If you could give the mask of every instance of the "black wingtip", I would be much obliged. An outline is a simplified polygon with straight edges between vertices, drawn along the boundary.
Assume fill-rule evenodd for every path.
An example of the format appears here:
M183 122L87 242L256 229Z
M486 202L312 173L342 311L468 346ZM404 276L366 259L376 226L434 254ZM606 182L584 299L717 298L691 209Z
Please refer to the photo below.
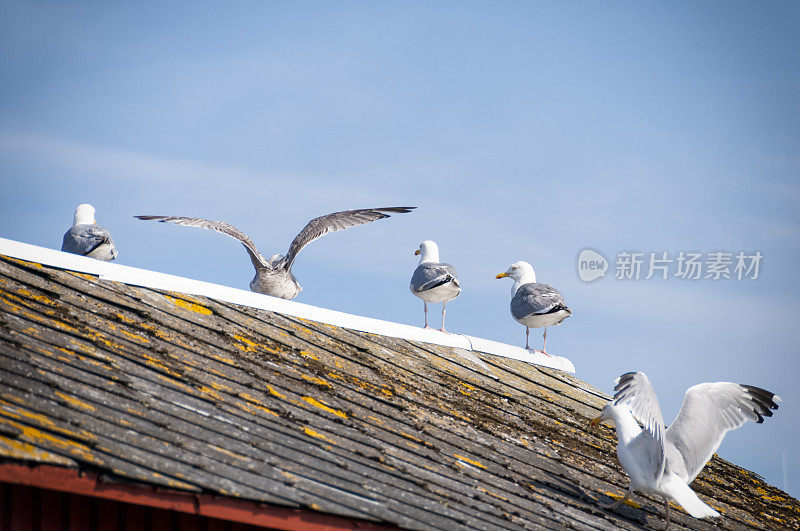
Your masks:
M613 401L616 406L621 402L623 395L630 387L635 376L638 372L632 371L620 375L616 381L616 385L613 389L614 393Z
M447 274L443 279L436 283L429 286L425 286L426 291L443 285L448 283L454 280L455 279L451 275Z
M374 209L382 212L401 213L408 213L417 208L416 206L404 206L402 207L389 207Z
M775 394L762 388L757 387L745 384L739 384L748 391L748 393L752 398L754 402L767 409L777 410L780 406L776 403L782 399ZM768 416L772 414L770 411Z
M166 217L164 216L142 215L136 215L132 217L142 220L149 220L162 219Z
M614 388L615 391L619 390L623 386L629 383L633 379L637 372L633 371L629 372L620 375Z
M772 410L777 410L780 406L776 403L781 400L780 397L771 392L761 388L745 384L738 384L746 390L753 407L753 412L757 417L756 423L763 423L765 417L769 417L773 416Z

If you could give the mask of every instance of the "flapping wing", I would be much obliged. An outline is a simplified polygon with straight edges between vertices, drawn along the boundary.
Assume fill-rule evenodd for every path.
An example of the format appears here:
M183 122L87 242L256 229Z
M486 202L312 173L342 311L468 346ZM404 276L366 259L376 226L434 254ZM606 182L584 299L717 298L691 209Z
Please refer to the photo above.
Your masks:
M417 207L387 207L379 208L350 210L328 214L311 220L293 240L286 255L280 263L280 267L289 269L300 250L305 246L316 239L330 232L334 232L388 217L390 213L407 213Z
M61 250L70 253L83 255L87 255L104 243L114 243L109 232L109 231L97 225L87 224L83 224L72 227L65 233L62 244Z
M674 446L682 456L688 477L686 482L691 482L702 469L717 449L727 432L737 428L749 420L762 423L765 417L773 416L772 410L776 410L781 399L775 394L760 388L747 385L725 382L699 384L688 389L679 414L666 432L667 444Z
M613 399L614 405L627 405L630 409L633 416L653 438L655 444L654 449L654 458L655 462L654 473L657 481L663 474L665 460L664 443L664 435L665 431L662 413L656 394L646 375L640 372L628 372L619 377L614 388L615 394Z
M255 245L249 237L228 223L192 217L160 216L143 215L133 216L141 220L149 220L211 230L221 233L236 239L244 246L250 257L253 264L256 269L268 267L268 263L258 251Z
M455 286L461 288L456 274L455 269L452 265L444 263L422 263L415 270L411 280L411 288L414 293L421 293L452 281Z
M548 284L532 283L522 285L518 288L511 302L511 311L513 316L518 319L534 315L546 314L561 309L567 308L563 295L555 288Z

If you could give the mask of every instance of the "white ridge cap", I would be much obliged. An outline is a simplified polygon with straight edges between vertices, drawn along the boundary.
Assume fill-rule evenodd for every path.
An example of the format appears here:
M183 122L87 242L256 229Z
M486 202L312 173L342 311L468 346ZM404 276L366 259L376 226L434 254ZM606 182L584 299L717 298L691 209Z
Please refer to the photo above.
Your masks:
M96 275L102 279L131 285L201 296L359 331L403 339L485 353L515 359L572 373L576 372L574 366L567 358L546 355L503 343L465 335L449 333L345 313L230 287L98 260L56 250L0 238L0 254L11 257L73 271Z

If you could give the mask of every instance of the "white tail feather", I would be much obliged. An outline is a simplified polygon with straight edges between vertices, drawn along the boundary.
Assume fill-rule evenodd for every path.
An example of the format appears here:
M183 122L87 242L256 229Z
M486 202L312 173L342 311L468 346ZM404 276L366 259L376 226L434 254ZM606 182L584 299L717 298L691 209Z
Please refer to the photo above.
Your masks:
M687 512L692 516L696 518L716 517L720 516L718 512L702 501L692 489L680 480L677 479L662 485L666 493L670 496Z

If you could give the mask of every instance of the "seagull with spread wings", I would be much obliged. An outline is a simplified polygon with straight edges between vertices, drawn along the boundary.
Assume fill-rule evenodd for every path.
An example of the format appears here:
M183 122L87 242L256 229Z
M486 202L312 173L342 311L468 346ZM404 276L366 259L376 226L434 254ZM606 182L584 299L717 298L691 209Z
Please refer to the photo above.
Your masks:
M286 299L292 299L298 295L302 289L291 271L291 267L299 251L309 243L326 234L389 217L391 213L407 213L417 207L386 207L350 210L328 214L311 220L293 240L286 255L275 254L267 260L260 254L255 245L249 237L228 223L192 217L160 216L142 215L134 217L143 220L149 220L213 230L234 238L243 244L256 270L255 276L249 285L252 291Z
M618 438L617 455L631 482L629 490L623 498L604 507L613 508L627 500L634 491L663 496L665 509L666 528L670 525L669 500L674 500L694 518L719 517L719 513L702 501L689 486L718 448L726 433L741 426L749 419L761 424L765 417L771 417L781 398L773 393L754 386L726 382L704 383L688 388L680 412L669 427L665 428L657 396L646 375L640 372L629 372L620 376L616 381L614 398L604 407L600 415L591 421L592 426L607 420L614 421Z

